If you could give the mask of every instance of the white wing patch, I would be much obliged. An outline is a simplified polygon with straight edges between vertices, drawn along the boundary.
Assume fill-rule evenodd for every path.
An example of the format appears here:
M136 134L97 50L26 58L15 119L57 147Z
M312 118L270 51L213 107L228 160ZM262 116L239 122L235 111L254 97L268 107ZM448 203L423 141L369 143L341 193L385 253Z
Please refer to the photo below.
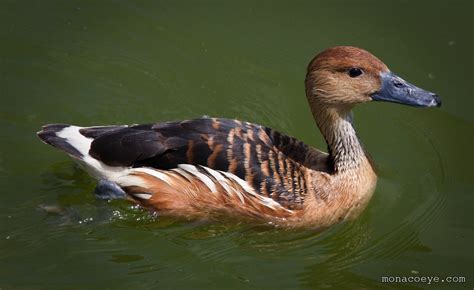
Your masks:
M87 156L93 139L89 138L87 138L81 134L80 134L79 130L83 128L82 127L74 126L69 126L64 128L55 134L59 137L66 139L66 141L79 151L83 156Z
M99 179L107 179L113 181L128 172L127 168L121 167L109 166L98 160L89 155L89 151L93 140L92 138L88 138L81 134L79 130L84 127L72 126L68 126L57 132L56 136L63 138L72 146L80 152L83 156L79 161L91 175ZM87 128L93 128L92 126Z

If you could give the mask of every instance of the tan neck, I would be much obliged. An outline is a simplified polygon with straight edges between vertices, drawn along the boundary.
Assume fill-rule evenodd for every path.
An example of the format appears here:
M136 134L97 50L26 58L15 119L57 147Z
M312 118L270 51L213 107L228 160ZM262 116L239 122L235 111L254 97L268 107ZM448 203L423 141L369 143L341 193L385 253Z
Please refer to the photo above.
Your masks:
M313 115L318 126L327 143L330 156L336 173L341 173L350 170L358 169L367 159L364 149L358 138L352 122L352 113L350 107L328 107L321 104L311 104Z

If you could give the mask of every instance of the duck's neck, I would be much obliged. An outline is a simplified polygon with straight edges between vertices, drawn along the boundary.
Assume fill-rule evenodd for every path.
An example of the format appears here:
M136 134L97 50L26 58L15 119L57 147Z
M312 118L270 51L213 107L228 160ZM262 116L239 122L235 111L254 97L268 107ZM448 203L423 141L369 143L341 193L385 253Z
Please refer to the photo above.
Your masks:
M340 107L312 106L313 110L313 115L320 130L328 145L328 152L333 163L335 173L341 173L358 169L367 159L364 149L357 136L352 120L352 115L351 108Z

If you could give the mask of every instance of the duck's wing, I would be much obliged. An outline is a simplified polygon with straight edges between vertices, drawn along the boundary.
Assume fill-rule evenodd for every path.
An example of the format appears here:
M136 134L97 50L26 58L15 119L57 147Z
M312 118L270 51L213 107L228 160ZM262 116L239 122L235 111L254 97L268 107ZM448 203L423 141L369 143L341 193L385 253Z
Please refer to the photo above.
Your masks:
M293 160L307 168L329 173L333 171L333 165L328 154L314 148L295 138L288 136L270 128L263 128L269 137L274 147L288 158Z
M92 157L110 166L139 167L150 167L160 169L170 169L177 168L179 164L201 165L212 169L231 173L244 180L260 194L271 198L288 208L297 208L301 206L308 188L306 177L308 162L314 162L314 154L321 157L319 163L324 163L328 160L323 153L319 154L304 143L265 127L259 125L227 119L204 118L200 119L123 127L101 127L81 129L81 134L93 139L89 152Z

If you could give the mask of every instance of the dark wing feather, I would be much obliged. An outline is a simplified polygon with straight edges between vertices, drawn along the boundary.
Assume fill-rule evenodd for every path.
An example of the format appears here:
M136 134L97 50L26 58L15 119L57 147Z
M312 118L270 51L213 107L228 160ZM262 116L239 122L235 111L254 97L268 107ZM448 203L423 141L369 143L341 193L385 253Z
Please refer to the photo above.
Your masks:
M128 166L133 165L134 162L161 154L166 151L165 139L158 132L151 130L143 130L132 128L124 128L101 135L93 141L89 152L91 156L111 166Z
M131 126L98 133L99 129L95 132L97 136L92 143L89 154L110 166L129 166L138 167L145 166L163 169L174 168L183 163L206 166L218 170L230 172L247 181L258 192L277 201L288 208L300 208L307 190L305 175L307 156L311 155L312 149L300 141L259 125L227 119L218 119L205 118L192 120ZM94 132L82 132L91 136Z
M80 133L86 137L88 138L92 138L94 139L102 135L109 133L118 129L120 129L128 127L129 126L98 126L94 127L89 127L80 129Z

